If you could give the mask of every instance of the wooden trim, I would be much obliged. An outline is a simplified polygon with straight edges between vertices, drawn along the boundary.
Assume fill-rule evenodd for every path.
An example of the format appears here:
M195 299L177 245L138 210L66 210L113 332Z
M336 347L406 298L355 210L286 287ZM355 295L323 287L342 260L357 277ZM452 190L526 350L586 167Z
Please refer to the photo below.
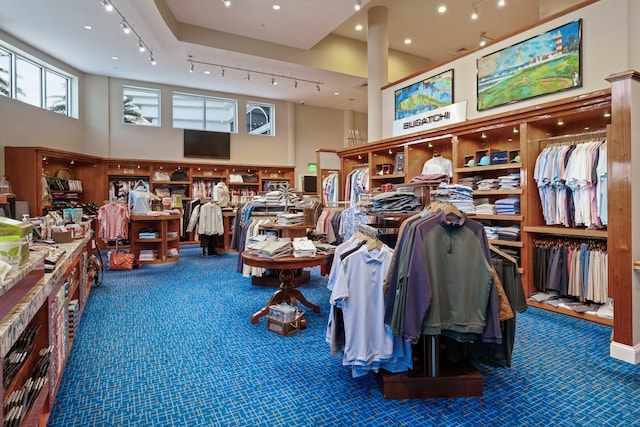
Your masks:
M611 124L609 128L609 147L616 147L608 150L608 217L616 219L608 224L609 233L612 238L608 246L615 248L615 253L609 256L608 271L609 294L614 300L614 320L615 324L613 340L624 345L633 346L634 307L633 302L633 293L632 246L632 181L632 134L632 83L636 82L640 75L636 72L626 72L610 77L612 90Z
M527 304L532 307L534 307L549 311L582 319L612 327L614 326L614 320L612 319L604 318L590 314L583 313L579 313L567 308L559 307L555 307L551 305L537 302L531 300L527 300Z

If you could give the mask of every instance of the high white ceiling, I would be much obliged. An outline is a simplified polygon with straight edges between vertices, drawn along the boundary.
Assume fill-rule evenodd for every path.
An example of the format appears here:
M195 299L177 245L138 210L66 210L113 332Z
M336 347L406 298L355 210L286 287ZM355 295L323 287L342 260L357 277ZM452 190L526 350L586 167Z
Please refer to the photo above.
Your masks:
M125 35L120 27L121 19L117 11L107 13L99 0L2 0L0 10L0 30L85 73L273 99L300 102L310 105L367 112L366 68L367 10L378 5L387 8L390 56L394 53L415 61L414 72L448 60L463 52L477 48L482 31L491 39L497 39L539 22L541 14L548 15L580 1L576 0L506 0L505 6L499 7L496 0L363 0L360 12L354 9L355 0L232 0L228 8L219 0L111 0L121 14L152 51L157 64L151 66L148 53L138 52L135 34ZM190 74L187 60L189 54L195 59L194 72ZM474 4L480 16L475 22L469 18ZM223 78L220 73L222 67L204 64L200 62L227 66ZM304 80L322 83L320 91ZM441 14L436 11L439 5L447 5L447 11ZM236 69L253 70L250 81L246 80L247 72ZM388 76L393 80L405 77L394 75L391 69ZM365 28L361 31L354 30L357 23ZM270 83L273 77L279 83L276 87ZM280 4L280 10L272 10L275 3ZM410 37L413 42L408 45L403 42ZM84 24L92 26L91 30L83 29ZM347 53L345 58L333 52ZM293 79L300 79L295 89Z

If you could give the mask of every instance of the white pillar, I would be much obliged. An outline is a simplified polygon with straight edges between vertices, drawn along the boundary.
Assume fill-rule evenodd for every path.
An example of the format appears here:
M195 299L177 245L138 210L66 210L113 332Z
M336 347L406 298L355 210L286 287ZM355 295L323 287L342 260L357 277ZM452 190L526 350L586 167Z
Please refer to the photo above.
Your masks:
M355 122L354 118L355 116L353 110L344 110L343 115L343 147L347 147L347 142L350 137L349 130L354 129Z
M367 45L368 61L368 141L376 141L382 139L382 100L381 87L388 83L388 9L379 5L368 10L368 41Z

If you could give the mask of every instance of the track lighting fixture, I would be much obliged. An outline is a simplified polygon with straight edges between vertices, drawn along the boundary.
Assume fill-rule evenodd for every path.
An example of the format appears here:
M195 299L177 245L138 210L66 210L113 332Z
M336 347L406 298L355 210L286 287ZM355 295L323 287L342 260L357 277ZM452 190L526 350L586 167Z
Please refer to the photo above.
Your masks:
M133 33L137 39L137 46L139 51L142 52L149 51L149 60L152 65L157 64L153 57L153 53L149 46L145 43L141 36L136 31L133 26L113 3L112 0L100 0L100 4L109 12L113 11L115 10L120 17L120 26L124 33L127 34Z
M482 47L486 45L487 40L490 41L494 40L486 35L486 31L482 31L480 35L480 40L479 45Z
M202 61L195 60L192 55L188 55L187 60L190 72L193 72L194 64L199 64L221 68L220 74L223 78L226 70L234 70L247 73L245 79L250 82L251 78L251 74L255 74L270 77L270 82L273 86L278 84L277 79L284 79L288 81L293 81L294 88L297 88L299 82L309 83L315 85L318 92L320 91L320 86L325 84L322 82L303 79L297 77L264 72L262 71L233 66L218 64Z
M101 0L101 3L107 12L112 12L114 9L113 5L107 0Z
M361 0L356 0L356 3L354 7L355 10L358 11L361 9Z
M474 20L478 19L478 11L475 3L473 3L472 6L472 10L471 19Z
M125 34L129 34L131 31L131 29L125 20L122 20L120 25L122 29Z
M189 72L192 73L193 73L194 69L194 65L192 59L192 55L188 55L187 60L189 67Z

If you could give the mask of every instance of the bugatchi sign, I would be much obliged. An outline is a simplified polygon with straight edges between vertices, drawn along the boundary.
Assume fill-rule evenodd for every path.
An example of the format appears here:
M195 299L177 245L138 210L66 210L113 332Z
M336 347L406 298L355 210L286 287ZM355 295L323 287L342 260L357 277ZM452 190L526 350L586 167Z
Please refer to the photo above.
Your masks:
M466 101L453 104L413 116L394 121L393 128L393 136L397 136L431 129L447 125L458 123L466 120Z

